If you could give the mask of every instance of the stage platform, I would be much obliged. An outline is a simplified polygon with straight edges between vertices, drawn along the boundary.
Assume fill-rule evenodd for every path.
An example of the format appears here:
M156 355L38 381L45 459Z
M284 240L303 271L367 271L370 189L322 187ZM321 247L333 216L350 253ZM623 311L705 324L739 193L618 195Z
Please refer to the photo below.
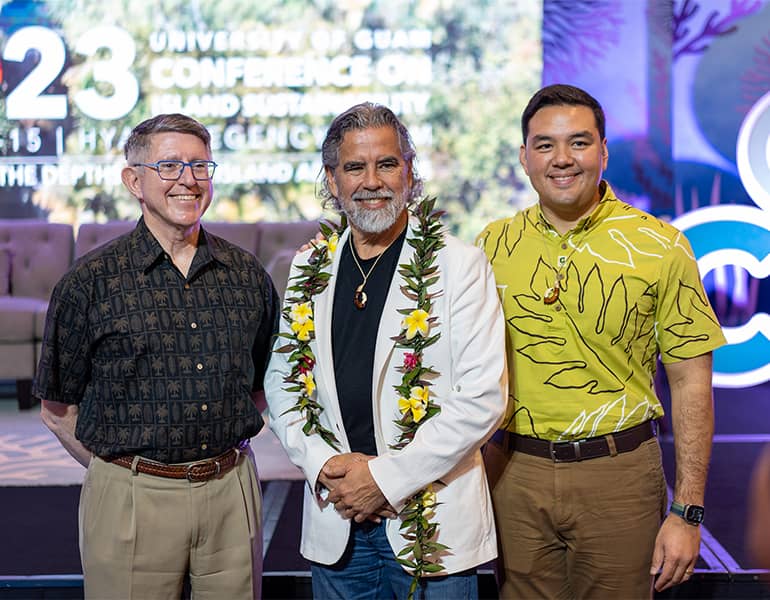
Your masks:
M0 599L82 598L82 582L77 543L77 504L84 470L70 458L39 420L38 409L18 412L11 384L0 384L0 579ZM770 384L746 390L715 390L717 427L706 501L707 518L696 572L691 582L655 597L661 598L770 598L770 588L760 581L764 573L753 569L744 545L746 526L746 490L750 473L762 445L770 440L770 424L756 416L770 414ZM300 473L289 461L276 439L267 428L251 441L263 485L264 507L264 598L310 598L309 565L298 553L303 484ZM660 436L668 478L673 481L673 444L668 423L664 422ZM479 575L482 598L497 598L491 566L486 564Z

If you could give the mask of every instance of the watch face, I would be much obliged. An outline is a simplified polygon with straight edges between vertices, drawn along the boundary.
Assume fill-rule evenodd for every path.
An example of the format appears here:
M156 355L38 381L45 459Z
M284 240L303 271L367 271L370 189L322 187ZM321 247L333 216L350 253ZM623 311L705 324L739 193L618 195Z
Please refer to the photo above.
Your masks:
M691 523L698 524L702 523L704 519L704 508L700 506L694 505L687 505L683 516L685 520Z

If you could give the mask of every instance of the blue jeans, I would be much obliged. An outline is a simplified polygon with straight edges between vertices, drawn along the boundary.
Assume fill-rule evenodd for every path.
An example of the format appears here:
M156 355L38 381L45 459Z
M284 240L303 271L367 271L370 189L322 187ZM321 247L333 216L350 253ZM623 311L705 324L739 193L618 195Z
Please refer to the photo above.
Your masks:
M336 564L329 566L316 563L311 564L313 596L317 600L357 600L406 599L412 578L397 562L386 535L386 520L378 525L370 522L352 525L350 538L344 554ZM414 596L414 600L470 600L478 598L478 585L475 568L445 576L423 578Z

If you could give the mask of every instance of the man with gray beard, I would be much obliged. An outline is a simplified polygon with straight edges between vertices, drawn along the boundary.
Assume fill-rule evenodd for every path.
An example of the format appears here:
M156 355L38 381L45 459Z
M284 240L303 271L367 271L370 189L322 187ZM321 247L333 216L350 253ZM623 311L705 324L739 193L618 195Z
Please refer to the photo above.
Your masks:
M479 449L500 422L507 396L502 313L488 262L479 250L445 233L430 199L416 202L423 184L414 167L415 150L407 129L387 107L366 103L354 106L333 120L322 147L324 198L347 218L349 226L296 256L283 310L284 319L265 379L270 426L306 477L301 552L311 563L315 598L477 598L476 568L496 556L496 540L487 484Z

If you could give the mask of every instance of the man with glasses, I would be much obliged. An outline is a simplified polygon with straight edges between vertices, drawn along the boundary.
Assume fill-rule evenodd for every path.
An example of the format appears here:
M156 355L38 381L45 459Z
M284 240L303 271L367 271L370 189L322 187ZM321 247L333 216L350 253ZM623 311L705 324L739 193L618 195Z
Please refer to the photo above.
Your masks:
M186 576L195 598L259 598L261 583L260 487L248 441L264 425L253 395L261 393L263 375L278 316L278 298L270 278L253 255L205 231L199 221L211 202L216 164L212 159L209 133L200 123L181 114L166 114L144 121L133 130L124 148L128 165L122 171L123 184L140 203L142 215L135 229L82 257L56 286L50 303L34 394L42 400L42 418L70 454L87 468L79 509L81 554L86 598L129 598L180 597Z

